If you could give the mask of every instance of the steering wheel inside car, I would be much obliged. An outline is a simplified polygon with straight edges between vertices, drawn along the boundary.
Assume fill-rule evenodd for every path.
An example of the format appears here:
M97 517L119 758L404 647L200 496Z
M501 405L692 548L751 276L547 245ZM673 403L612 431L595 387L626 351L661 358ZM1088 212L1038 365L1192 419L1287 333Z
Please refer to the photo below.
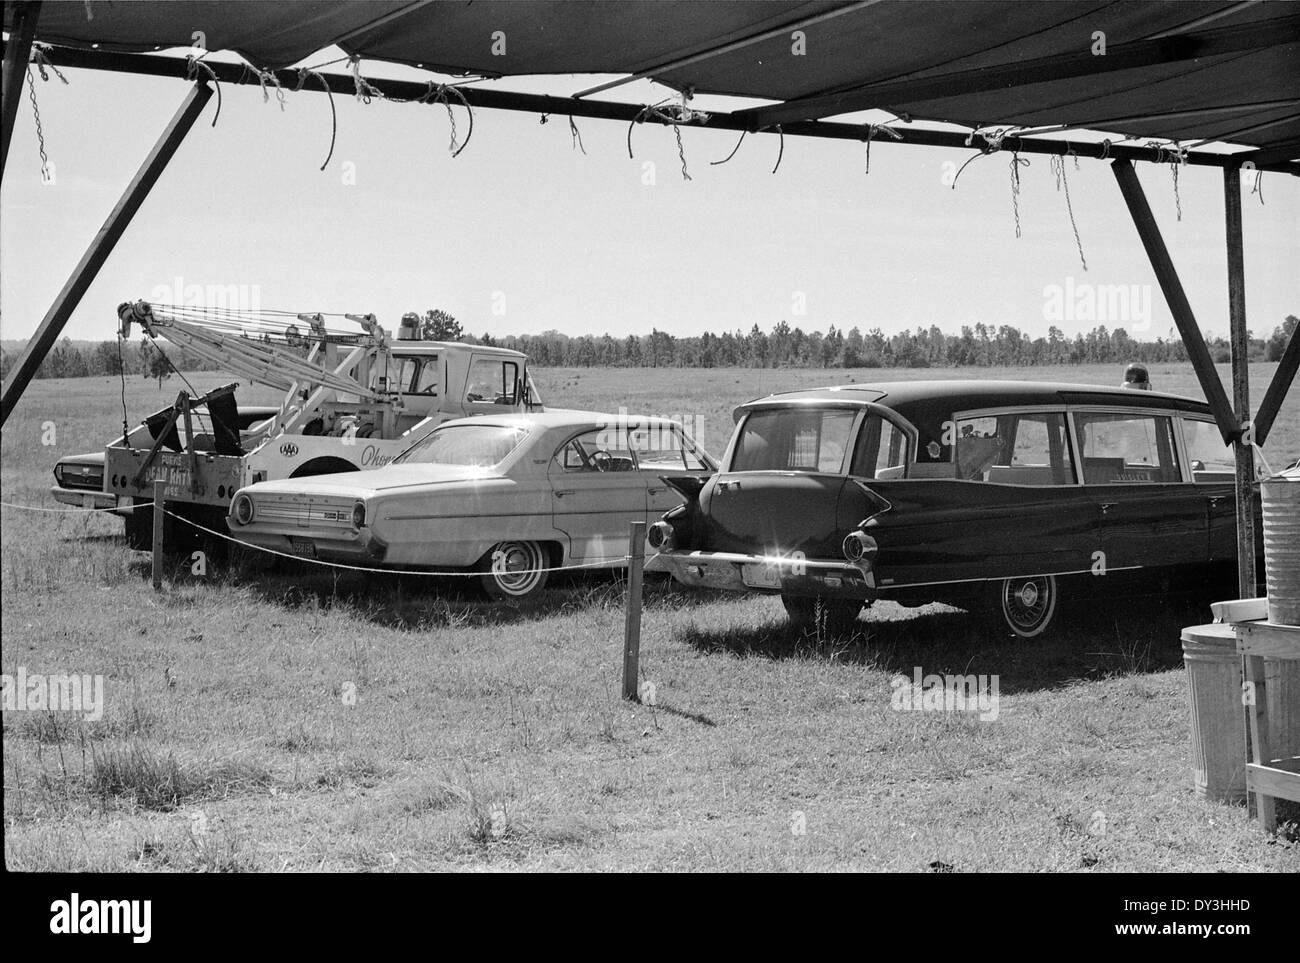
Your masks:
M599 449L594 451L590 454L589 458L593 466L597 471L604 472L609 471L613 461L612 456L609 451L603 449Z

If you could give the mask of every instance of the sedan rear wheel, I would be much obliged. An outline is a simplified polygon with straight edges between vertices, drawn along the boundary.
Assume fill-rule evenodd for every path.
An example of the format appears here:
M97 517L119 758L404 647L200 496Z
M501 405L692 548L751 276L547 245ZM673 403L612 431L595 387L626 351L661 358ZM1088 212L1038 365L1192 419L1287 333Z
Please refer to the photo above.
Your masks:
M1059 597L1056 576L1049 575L1032 577L1004 579L998 586L998 611L1005 626L1014 634L1023 638L1032 638L1042 635L1050 626L1056 610Z
M495 599L524 599L534 596L544 588L548 580L549 559L546 552L539 543L532 541L509 541L496 544L486 555L480 567L483 571L479 577L480 583L488 596Z
M839 638L850 636L857 630L858 618L864 604L856 600L833 599L782 594L781 598L792 625L799 629L814 632L820 636Z

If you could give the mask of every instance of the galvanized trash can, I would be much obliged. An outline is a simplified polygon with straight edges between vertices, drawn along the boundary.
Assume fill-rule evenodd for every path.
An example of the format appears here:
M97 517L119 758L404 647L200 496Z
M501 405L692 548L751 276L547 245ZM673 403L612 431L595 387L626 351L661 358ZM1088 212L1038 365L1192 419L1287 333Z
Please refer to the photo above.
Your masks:
M1300 625L1300 467L1264 480L1261 485L1265 558L1269 622L1286 625Z
M1184 628L1181 636L1187 673L1191 721L1191 751L1195 791L1198 796L1217 802L1245 803L1245 727L1242 697L1242 677L1234 630L1230 624L1207 624Z

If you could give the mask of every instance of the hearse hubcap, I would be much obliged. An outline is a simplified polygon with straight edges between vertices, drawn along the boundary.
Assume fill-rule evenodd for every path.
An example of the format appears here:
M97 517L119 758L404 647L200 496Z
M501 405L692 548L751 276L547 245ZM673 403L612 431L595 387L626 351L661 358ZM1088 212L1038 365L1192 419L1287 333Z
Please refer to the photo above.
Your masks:
M1028 579L1006 579L1001 586L1001 613L1006 626L1016 635L1027 638L1039 635L1047 628L1053 618L1057 602L1056 581L1055 576L1044 576Z

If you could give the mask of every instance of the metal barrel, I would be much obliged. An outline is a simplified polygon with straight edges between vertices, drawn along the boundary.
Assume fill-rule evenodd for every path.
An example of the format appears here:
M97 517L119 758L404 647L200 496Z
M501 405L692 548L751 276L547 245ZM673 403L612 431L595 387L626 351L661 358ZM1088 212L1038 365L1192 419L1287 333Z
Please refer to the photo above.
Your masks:
M1269 621L1287 625L1300 625L1300 467L1262 481L1263 532Z

